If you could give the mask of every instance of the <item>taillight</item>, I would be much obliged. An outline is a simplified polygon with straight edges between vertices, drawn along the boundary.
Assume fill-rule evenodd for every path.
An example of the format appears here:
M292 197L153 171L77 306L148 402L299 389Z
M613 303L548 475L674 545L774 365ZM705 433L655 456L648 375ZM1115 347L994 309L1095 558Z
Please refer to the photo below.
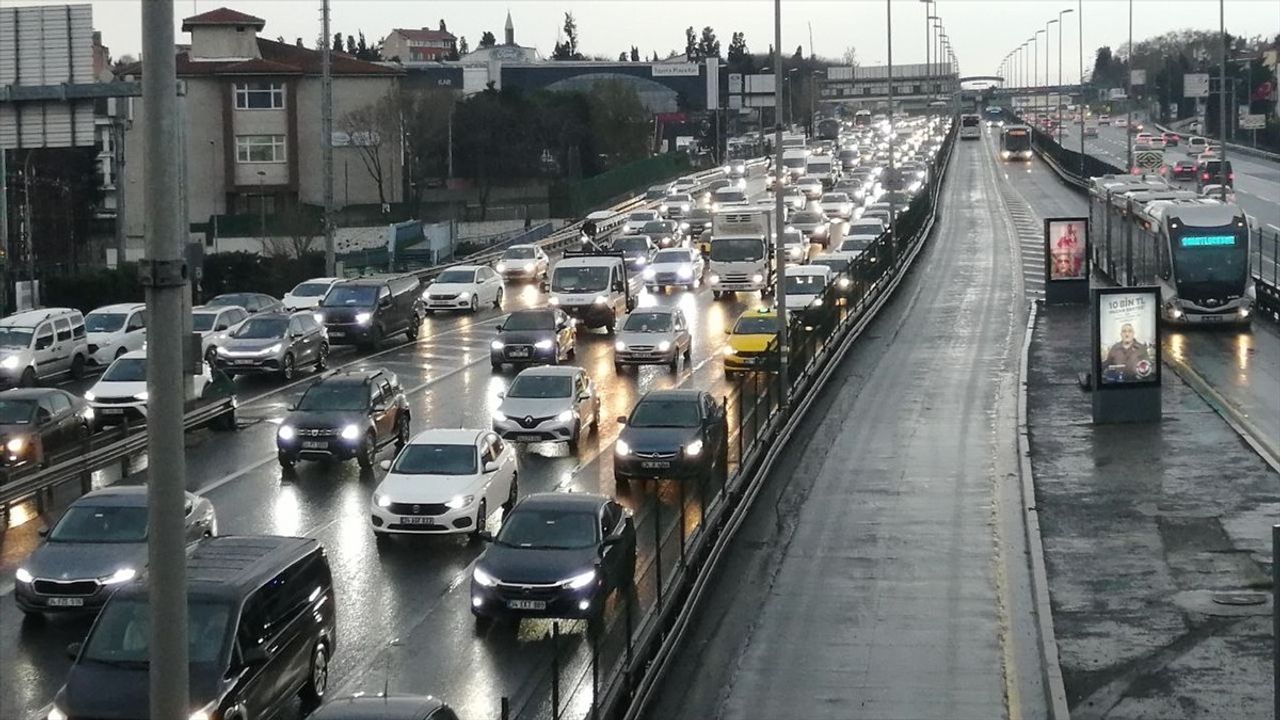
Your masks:
M1206 181L1210 179L1210 175L1207 173L1202 174L1202 179Z
M1234 181L1234 172L1228 174L1228 176L1229 180Z

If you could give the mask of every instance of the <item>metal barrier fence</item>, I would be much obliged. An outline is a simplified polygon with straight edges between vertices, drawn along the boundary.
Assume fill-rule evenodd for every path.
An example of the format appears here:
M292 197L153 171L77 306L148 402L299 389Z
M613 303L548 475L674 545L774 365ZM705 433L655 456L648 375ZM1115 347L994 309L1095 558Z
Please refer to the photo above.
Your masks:
M898 240L886 234L833 279L818 302L793 315L790 325L789 386L784 393L779 373L777 344L765 352L763 369L737 374L723 403L726 410L726 443L707 476L692 480L666 480L619 483L619 496L634 498L638 559L633 586L610 597L599 625L581 621L550 622L543 626L543 636L526 650L544 655L546 672L535 681L523 680L515 694L500 698L496 716L501 720L635 718L654 686L660 669L679 637L678 619L690 611L685 603L722 546L727 526L749 508L750 492L761 484L763 459L778 440L793 408L811 391L849 336L883 300L934 226L944 169L954 140L954 123L925 187L900 216Z

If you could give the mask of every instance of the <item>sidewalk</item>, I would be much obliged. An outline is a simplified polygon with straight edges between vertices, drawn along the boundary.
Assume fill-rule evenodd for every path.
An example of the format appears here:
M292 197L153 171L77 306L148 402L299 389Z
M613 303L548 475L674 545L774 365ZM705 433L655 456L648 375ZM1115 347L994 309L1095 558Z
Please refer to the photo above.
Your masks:
M1075 376L1088 369L1089 323L1086 308L1043 308L1032 339L1028 378L1028 418L1037 506L1046 557L1054 622L1072 720L1127 718L1154 720L1192 718L1271 719L1272 713L1271 525L1280 521L1280 479L1199 396L1166 366L1163 376L1163 422L1156 425L1093 426L1089 394L1078 387ZM1242 598L1264 600L1262 605L1225 605L1223 592L1245 593Z

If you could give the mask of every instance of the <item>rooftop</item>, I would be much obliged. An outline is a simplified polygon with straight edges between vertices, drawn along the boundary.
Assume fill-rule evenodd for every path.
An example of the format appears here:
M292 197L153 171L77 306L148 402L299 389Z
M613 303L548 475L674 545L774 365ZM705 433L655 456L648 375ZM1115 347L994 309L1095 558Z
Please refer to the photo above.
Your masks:
M252 26L259 30L263 29L266 23L263 19L224 7L222 7L183 19L182 32L189 32L193 26Z

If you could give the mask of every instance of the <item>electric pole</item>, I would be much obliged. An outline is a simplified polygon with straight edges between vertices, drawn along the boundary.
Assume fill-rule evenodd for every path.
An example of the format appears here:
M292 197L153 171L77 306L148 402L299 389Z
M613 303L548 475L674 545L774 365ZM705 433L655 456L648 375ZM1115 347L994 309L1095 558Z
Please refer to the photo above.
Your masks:
M330 15L329 0L322 0L322 34L323 40L321 44L322 64L322 106L321 110L322 128L323 189L324 215L323 220L325 243L325 271L327 276L336 277L336 265L333 212L334 198L334 181L332 137L333 130L332 103L332 84Z

